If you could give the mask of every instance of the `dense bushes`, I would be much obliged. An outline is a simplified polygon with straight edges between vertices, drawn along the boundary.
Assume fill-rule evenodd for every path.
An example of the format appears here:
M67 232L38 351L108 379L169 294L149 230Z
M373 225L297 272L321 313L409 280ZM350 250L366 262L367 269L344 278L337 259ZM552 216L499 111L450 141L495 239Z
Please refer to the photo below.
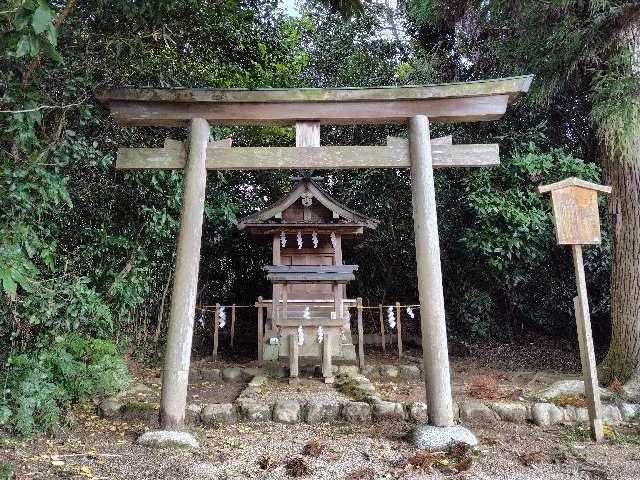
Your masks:
M1 380L5 390L0 401L0 425L16 433L23 435L30 435L37 432L54 431L65 424L63 412L73 402L85 401L92 397L108 395L118 392L129 385L131 380L122 356L110 341L83 338L78 335L71 334L64 336L48 336L38 348L27 353L5 356L0 359L5 368Z

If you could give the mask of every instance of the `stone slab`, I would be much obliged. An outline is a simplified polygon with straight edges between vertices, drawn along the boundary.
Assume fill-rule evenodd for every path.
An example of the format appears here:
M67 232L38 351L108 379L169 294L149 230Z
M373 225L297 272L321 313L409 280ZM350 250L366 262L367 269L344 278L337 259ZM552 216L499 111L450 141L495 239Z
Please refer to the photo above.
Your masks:
M400 374L403 378L412 379L419 379L421 376L421 372L420 368L416 365L400 365Z
M272 409L270 404L252 400L250 401L246 401L238 402L242 419L249 421L269 421L272 417Z
M346 421L350 423L363 424L369 423L371 418L371 408L369 404L364 402L349 402L344 404L342 410L342 418Z
M514 402L491 402L490 407L497 415L500 420L515 423L524 423L528 417L527 407L525 404Z
M219 381L221 377L221 371L218 369L201 369L200 372L200 379L203 381L209 382L213 383Z
M411 442L415 447L432 452L447 450L453 444L457 442L463 442L475 448L478 444L478 440L472 432L463 426L440 427L428 425L417 426L412 432L410 436Z
M237 423L237 414L236 407L232 404L227 403L223 404L209 404L204 407L201 416L202 422L206 425L215 425L219 423L224 424L233 424Z
M405 420L405 412L402 403L398 403L385 401L381 401L374 404L372 409L373 417L378 420Z
M273 417L274 421L281 423L296 423L300 421L301 413L301 407L299 403L294 401L282 401L276 403L274 409L273 413Z
M322 423L335 421L340 417L341 403L334 401L309 401L306 405L306 421L311 424Z
M533 405L531 412L533 423L542 427L546 427L564 422L566 418L564 410L551 403L540 402Z
M555 382L549 387L538 392L537 396L542 399L546 400L550 400L561 395L582 396L584 395L584 381L575 379L571 379L567 380L563 380ZM600 387L599 390L601 399L605 400L612 398L612 393L610 390Z
M476 423L488 423L495 422L498 418L497 414L490 409L485 403L477 400L466 400L460 403L460 417L462 420Z
M199 448L199 443L192 435L187 432L159 430L161 431L148 431L139 436L136 442L141 445L156 448Z
M427 404L423 402L413 402L408 406L409 414L409 418L413 421L419 423L426 423L428 420Z
M243 372L241 368L233 367L229 367L222 370L222 381L229 383L243 383Z

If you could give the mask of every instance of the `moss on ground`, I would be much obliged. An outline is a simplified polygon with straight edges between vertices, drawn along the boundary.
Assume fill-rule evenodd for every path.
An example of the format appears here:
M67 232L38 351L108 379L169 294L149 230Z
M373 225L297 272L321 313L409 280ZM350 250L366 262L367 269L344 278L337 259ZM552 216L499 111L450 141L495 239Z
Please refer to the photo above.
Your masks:
M123 413L131 412L148 411L157 411L161 408L159 403L145 402L128 402L122 406L120 411Z
M358 387L358 382L352 379L338 385L337 387L340 392L344 394L357 401L366 401L366 393Z

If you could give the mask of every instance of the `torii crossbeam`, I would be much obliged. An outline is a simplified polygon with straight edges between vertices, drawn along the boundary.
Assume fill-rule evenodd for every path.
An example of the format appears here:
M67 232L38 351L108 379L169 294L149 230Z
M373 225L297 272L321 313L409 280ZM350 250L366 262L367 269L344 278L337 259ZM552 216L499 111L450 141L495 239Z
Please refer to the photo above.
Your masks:
M498 145L451 145L451 138L431 139L429 122L461 122L499 119L505 112L508 104L528 90L533 76L521 76L486 81L405 87L315 89L177 89L111 88L98 91L97 98L109 108L114 119L124 125L182 126L191 128L187 144L168 140L163 149L119 149L116 167L122 169L184 169L184 191L163 376L160 417L162 429L182 429L184 423L198 274L207 170L270 169L403 168L411 168L413 211L425 381L429 420L433 426L453 425L453 415L433 172L433 167L479 167L499 164ZM230 141L209 142L210 125L296 125L296 147L232 148ZM408 123L408 140L389 138L386 146L352 146L320 147L320 125Z

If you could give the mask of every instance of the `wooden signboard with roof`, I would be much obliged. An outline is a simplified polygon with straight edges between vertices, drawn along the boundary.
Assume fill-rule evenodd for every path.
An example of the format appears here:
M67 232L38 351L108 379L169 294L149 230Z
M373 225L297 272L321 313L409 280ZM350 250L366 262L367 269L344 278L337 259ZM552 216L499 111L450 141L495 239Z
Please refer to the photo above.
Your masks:
M592 438L597 441L603 441L603 424L598 382L584 269L582 253L582 245L592 245L601 243L600 223L597 199L598 193L607 194L611 193L611 187L603 186L575 178L569 178L562 181L539 187L538 193L551 193L552 206L557 242L562 245L571 245L572 249L578 294L574 299L574 305L580 353Z

